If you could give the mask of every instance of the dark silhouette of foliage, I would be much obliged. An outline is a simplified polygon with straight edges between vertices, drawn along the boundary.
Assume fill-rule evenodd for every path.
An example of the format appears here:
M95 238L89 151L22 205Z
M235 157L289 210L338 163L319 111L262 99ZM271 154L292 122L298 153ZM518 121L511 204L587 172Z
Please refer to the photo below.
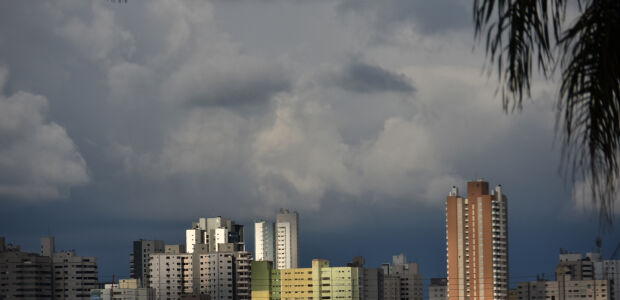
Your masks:
M572 3L566 0L474 0L474 20L476 38L485 37L487 58L497 67L504 110L521 109L524 97L530 97L534 61L536 61L538 72L548 80L559 66L561 73L561 82L557 106L557 124L562 136L563 148L563 164L570 173L573 182L578 178L589 181L592 199L599 208L600 221L609 225L613 217L613 206L620 176L618 159L620 140L620 0L576 0ZM565 21L568 4L576 4L579 13L575 21Z

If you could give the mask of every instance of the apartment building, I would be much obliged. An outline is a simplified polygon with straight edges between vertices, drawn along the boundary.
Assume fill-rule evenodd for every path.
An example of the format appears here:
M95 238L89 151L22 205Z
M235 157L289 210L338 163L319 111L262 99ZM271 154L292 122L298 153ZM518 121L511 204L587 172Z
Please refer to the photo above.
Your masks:
M41 254L22 252L18 246L5 245L5 239L0 237L0 286L0 298L11 299L90 299L90 290L98 287L98 271L96 259L92 257L78 256L75 251L68 251L56 252L54 238L49 236L41 239Z
M313 259L311 268L273 269L273 263L269 261L252 261L252 299L263 299L267 300L274 299L290 300L297 299L346 299L359 300L359 269L356 267L330 267L328 260L317 259Z
M275 260L277 269L286 269L297 268L299 263L299 240L298 236L299 230L299 214L296 212L291 212L286 209L280 209L280 211L277 215L277 220L275 226Z
M507 223L508 215L507 198L503 192L501 185L496 186L489 194L489 183L482 180L467 182L467 197L460 196L457 188L453 187L446 200L447 271L448 298L452 300L487 299L507 299L509 286L508 261L508 230Z

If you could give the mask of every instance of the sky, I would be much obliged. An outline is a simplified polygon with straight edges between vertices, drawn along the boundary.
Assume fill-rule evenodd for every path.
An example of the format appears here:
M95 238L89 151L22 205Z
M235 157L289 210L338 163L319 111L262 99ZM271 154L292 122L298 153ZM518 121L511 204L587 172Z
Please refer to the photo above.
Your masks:
M38 252L40 236L55 235L57 249L74 249L81 255L97 257L101 280L127 277L133 239L161 239L170 244L184 243L185 229L200 217L223 216L245 225L247 249L253 249L253 220L274 220L280 207L300 212L300 262L307 267L313 258L329 259L332 265L344 265L357 255L365 256L368 267L378 267L400 252L419 264L424 278L445 277L445 198L453 185L465 193L466 181L484 178L493 186L501 184L509 200L509 248L511 283L535 279L542 272L552 279L560 248L581 252L592 251L599 234L603 242L603 256L609 256L620 240L617 227L620 204L614 207L615 224L603 231L590 203L562 172L560 139L555 129L557 81L534 78L531 98L526 100L522 110L504 112L498 93L496 76L486 61L482 42L474 40L471 1L459 0L228 0L144 1L66 0L50 1L0 1L0 235L28 251Z

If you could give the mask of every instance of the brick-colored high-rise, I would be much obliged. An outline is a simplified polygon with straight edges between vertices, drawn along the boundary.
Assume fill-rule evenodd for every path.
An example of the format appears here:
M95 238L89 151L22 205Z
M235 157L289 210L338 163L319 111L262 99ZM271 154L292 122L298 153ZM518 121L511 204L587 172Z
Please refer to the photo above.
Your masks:
M507 199L502 190L502 186L497 186L490 194L488 182L481 180L468 182L468 189L467 198L461 197L458 193L458 189L454 186L446 201L447 266L448 288L448 296L450 300L465 300L474 299L478 300L507 299L509 286L508 263Z

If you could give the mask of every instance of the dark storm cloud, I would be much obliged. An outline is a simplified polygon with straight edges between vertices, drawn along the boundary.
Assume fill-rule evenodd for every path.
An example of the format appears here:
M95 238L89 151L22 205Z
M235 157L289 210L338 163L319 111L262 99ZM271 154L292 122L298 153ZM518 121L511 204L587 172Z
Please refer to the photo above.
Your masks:
M431 34L440 33L444 31L469 27L471 23L469 10L467 9L466 4L461 1L449 0L435 0L431 1L423 0L387 0L383 1L367 0L343 0L338 7L341 12L346 13L357 13L370 16L373 20L376 26L381 29L388 29L396 25L414 25L419 32Z
M413 93L415 89L409 78L405 75L396 73L378 66L369 64L359 61L353 61L339 70L326 76L324 80L324 84L338 87L348 91L362 93L394 92L405 93Z
M277 93L290 90L291 84L289 78L285 72L276 68L265 68L262 70L257 70L253 72L242 71L237 74L233 73L225 74L219 76L203 84L202 88L189 98L189 103L197 105L205 105L232 106L264 103Z

